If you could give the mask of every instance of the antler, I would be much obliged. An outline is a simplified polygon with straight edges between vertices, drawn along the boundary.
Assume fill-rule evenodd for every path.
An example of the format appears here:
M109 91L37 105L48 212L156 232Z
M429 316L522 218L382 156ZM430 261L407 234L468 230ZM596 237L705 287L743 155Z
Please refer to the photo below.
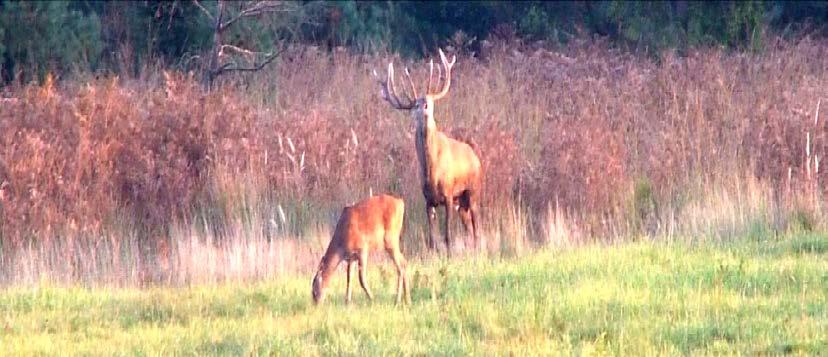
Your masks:
M381 95L393 108L401 110L408 110L416 107L416 100L419 96L407 67L404 73L409 83L413 97L404 92L405 101L401 100L397 93L394 80L394 74L393 61L388 66L388 71L387 76L384 80L380 78L374 69L373 75L381 87ZM436 86L440 83L442 76L442 69L445 68L446 77L441 90L437 93L431 93L432 81L434 66L432 61L429 62L429 76L427 86L426 95L435 101L440 99L448 93L451 83L451 70L456 61L456 56L452 56L452 61L448 61L442 49L439 49L442 65L437 67L438 75L437 73Z
M429 76L427 85L427 89L426 94L430 93L431 91L432 79L434 66L433 68L433 61L431 58L429 61ZM438 69L439 71L439 66Z
M441 61L446 72L446 80L441 91L438 93L433 94L429 94L434 101L438 100L445 96L448 92L450 87L451 81L451 67L455 64L456 60L456 56L452 56L451 62L448 61L442 49L438 49L441 59ZM440 67L438 67L438 84L441 76ZM429 88L430 86L430 77L429 79Z
M414 99L419 98L419 96L416 89L412 79L408 68L406 66L405 70L405 74L411 88L413 96Z
M405 94L405 102L401 101L396 91L394 80L394 75L393 62L389 63L387 76L385 80L382 80L377 74L376 70L373 71L373 75L381 87L381 97L390 103L393 108L401 110L409 110L415 107L416 101ZM416 92L414 89L413 81L411 85L412 90L415 94L416 99ZM410 76L406 69L406 74L410 80Z

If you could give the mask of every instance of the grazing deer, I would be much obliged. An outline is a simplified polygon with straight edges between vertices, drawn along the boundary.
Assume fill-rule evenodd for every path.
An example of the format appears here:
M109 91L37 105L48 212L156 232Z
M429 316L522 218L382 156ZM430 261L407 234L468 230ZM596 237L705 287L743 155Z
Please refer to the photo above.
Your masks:
M438 92L432 93L433 60L429 62L430 68L427 89L424 97L419 97L407 67L405 73L411 88L412 98L406 92L404 101L398 96L395 88L393 62L388 64L388 75L383 81L374 70L374 76L381 86L381 95L394 109L410 111L416 125L416 149L420 166L420 173L428 223L428 244L431 249L436 249L433 233L436 208L441 205L445 206L445 219L444 223L446 250L450 257L450 220L452 208L456 208L467 231L473 238L475 246L478 246L478 226L479 198L481 187L482 167L473 143L461 141L451 138L438 130L434 116L434 104L448 93L451 83L451 69L457 59L454 55L450 63L440 48L439 53L445 72L445 81L440 90L441 70L438 66L437 85Z
M370 300L374 299L365 281L365 272L369 253L382 249L386 251L395 264L398 276L397 293L397 301L399 305L404 293L409 304L410 298L406 273L406 262L400 250L400 237L404 215L404 202L399 198L389 195L380 195L371 197L343 209L326 252L322 258L312 284L312 298L317 305L324 299L326 288L334 271L343 260L347 262L346 303L350 303L352 294L351 281L352 264L355 260L358 264L360 285Z

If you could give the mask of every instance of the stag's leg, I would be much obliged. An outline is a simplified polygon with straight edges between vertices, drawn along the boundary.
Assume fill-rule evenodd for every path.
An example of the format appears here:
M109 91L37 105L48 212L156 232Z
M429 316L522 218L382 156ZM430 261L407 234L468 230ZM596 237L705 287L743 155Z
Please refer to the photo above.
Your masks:
M474 242L476 246L476 235L473 222L470 202L469 195L470 195L469 191L465 191L458 199L459 207L459 213L463 224L465 228L468 235L474 238Z
M433 232L435 224L436 216L436 207L426 204L427 226L428 231L427 234L427 240L428 248L433 251L436 250L436 245L434 240L434 236Z
M360 254L358 262L359 276L359 281L361 286L368 297L369 300L373 300L373 297L366 283L365 278L365 272L367 264L367 251Z
M471 221L472 233L473 238L476 249L480 249L479 235L478 224L477 220L479 211L478 199L475 195L475 191L467 191L468 195L468 204Z
M405 259L399 250L388 249L388 253L395 265L398 274L397 297L396 303L399 304L404 296L406 298L406 302L411 303L409 289L408 291L407 276L406 269L407 263Z
M468 237L474 237L474 233L472 219L471 212L470 208L465 208L461 207L459 210L459 214L462 222L465 228L467 235L466 241L468 245L469 240ZM474 243L476 243L476 239L475 241Z
M451 212L453 208L452 202L449 198L445 203L445 217L444 224L445 236L445 240L447 255L450 259L451 255L451 237L450 222Z
M352 297L352 288L351 281L352 271L353 261L349 259L347 263L347 267L346 294L346 304L350 304Z
M478 233L478 228L477 219L479 211L479 207L473 203L472 203L470 207L470 213L472 228L473 237L475 246L477 249L481 248Z

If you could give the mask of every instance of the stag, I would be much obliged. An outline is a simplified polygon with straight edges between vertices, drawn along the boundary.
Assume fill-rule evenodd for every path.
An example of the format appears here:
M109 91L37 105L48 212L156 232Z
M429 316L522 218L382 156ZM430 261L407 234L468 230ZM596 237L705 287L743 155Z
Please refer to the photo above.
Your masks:
M333 236L321 261L312 282L312 298L316 305L324 299L325 291L333 273L342 261L347 261L346 303L350 303L352 292L351 283L352 265L355 260L358 264L359 283L370 301L374 298L365 281L365 272L369 253L378 250L385 250L393 261L398 272L397 301L398 305L405 294L406 301L411 302L406 275L406 262L400 250L400 237L404 215L404 204L402 200L390 195L381 195L368 198L352 206L344 208L337 223Z
M453 55L450 63L440 48L439 53L443 70L438 66L437 80L435 84L435 92L432 92L432 80L434 73L434 63L430 60L428 82L424 96L419 96L407 67L405 73L412 95L403 92L405 98L401 99L397 92L394 80L394 71L393 62L389 63L387 77L383 79L373 72L375 78L380 85L382 98L390 104L393 109L410 111L416 127L415 141L428 224L428 245L432 250L436 249L433 232L437 206L445 206L444 230L447 255L451 256L451 239L450 226L452 209L457 209L468 234L472 236L476 247L478 244L478 226L479 198L481 187L482 167L473 142L454 139L441 132L437 127L434 115L434 104L448 94L451 83L451 70L457 58ZM445 77L441 77L444 69Z

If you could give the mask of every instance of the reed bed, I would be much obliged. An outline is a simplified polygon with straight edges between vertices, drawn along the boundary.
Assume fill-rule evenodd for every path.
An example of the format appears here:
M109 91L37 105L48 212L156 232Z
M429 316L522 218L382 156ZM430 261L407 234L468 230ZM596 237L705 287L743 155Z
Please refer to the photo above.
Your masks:
M30 283L42 280L124 285L159 283L182 284L203 281L260 279L313 266L323 250L341 207L377 191L403 196L408 208L404 240L406 255L428 258L423 242L425 222L411 119L407 113L394 111L378 97L371 70L382 71L390 60L412 69L415 78L425 79L426 66L391 54L361 55L301 47L287 49L278 63L254 75L225 78L216 89L205 93L193 74L148 68L137 78L110 76L67 82L47 81L6 90L12 98L0 101L0 284ZM519 44L495 43L479 54L458 53L451 92L435 109L441 130L473 138L479 147L485 173L482 228L487 254L518 255L544 245L564 246L598 241L727 239L739 236L766 236L778 231L823 229L824 168L819 167L826 154L825 105L828 100L828 42L805 37L795 41L776 40L760 53L738 53L715 48L694 50L683 56L668 51L655 58L620 52L598 40L580 40L556 51ZM456 237L462 250L464 236L458 224Z

